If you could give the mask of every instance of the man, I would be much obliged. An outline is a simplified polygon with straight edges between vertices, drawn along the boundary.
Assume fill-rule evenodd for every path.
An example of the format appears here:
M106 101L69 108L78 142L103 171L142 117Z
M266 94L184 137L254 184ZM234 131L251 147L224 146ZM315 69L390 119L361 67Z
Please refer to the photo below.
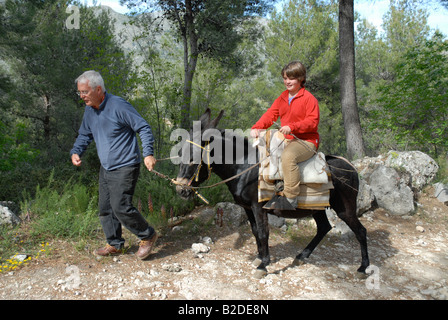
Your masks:
M153 138L152 131L149 125L127 101L106 91L102 77L98 72L91 70L84 73L76 79L79 96L83 99L86 105L78 136L70 153L73 165L80 166L82 162L81 157L89 144L94 140L101 165L99 177L99 217L107 242L106 246L95 251L95 255L104 256L122 253L125 241L122 237L122 225L136 235L140 240L137 257L143 260L149 256L157 238L157 234L140 213L132 204L132 200L140 169L141 158L136 133L138 133L141 139L145 166L149 171L153 170L156 161L153 155Z

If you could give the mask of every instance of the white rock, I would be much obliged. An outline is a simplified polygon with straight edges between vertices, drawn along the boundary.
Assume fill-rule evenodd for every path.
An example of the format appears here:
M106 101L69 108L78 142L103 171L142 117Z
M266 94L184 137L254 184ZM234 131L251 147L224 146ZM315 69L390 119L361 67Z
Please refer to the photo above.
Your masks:
M201 241L205 244L213 244L213 240L209 237L207 236L203 237L202 236Z
M167 271L172 272L180 272L182 269L181 265L177 263L172 263L174 264L166 264L162 265L162 268Z
M11 259L22 262L29 256L25 254L17 254L13 256L12 255Z
M425 233L425 231L424 227L420 226L418 226L417 225L416 230L423 233L424 231Z
M210 248L209 247L202 243L194 243L191 248L193 252L194 253L196 254L201 253L205 253L209 252Z
M418 151L407 151L403 152L389 151L385 163L386 166L400 169L401 170L405 170L412 175L412 186L415 188L420 189L432 181L436 175L439 167L435 160L428 155L422 152Z
M434 195L439 201L445 203L443 204L448 205L448 185L446 185L442 183L438 183L434 184L435 189L434 194Z
M0 225L6 224L15 225L20 223L21 221L19 217L11 210L7 207L2 205L0 205Z

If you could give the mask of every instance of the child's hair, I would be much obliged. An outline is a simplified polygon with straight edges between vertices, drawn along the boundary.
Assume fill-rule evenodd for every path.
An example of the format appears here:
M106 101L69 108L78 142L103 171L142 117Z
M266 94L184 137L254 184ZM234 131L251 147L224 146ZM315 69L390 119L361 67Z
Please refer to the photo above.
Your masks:
M300 82L303 87L306 81L306 69L304 65L301 62L297 61L293 61L284 66L281 72L282 77L286 77L299 80Z

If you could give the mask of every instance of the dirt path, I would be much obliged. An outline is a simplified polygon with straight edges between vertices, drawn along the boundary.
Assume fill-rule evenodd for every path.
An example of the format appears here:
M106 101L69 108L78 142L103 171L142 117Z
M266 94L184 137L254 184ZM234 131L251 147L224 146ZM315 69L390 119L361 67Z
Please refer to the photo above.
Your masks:
M292 299L417 300L448 299L448 208L430 196L421 198L418 213L411 217L393 217L380 208L360 218L368 231L369 249L372 272L366 280L355 276L360 263L359 245L352 234L344 236L332 231L311 256L306 264L296 268L290 265L298 251L304 247L312 237L315 227L311 220L301 220L290 226L287 232L277 229L271 230L270 247L273 262L268 268L269 274L261 280L253 279L254 269L250 263L254 258L255 242L248 225L237 228L229 226L202 225L191 221L163 234L159 239L154 253L148 261L139 261L134 254L136 247L132 246L125 255L97 259L87 251L78 251L69 243L55 242L50 244L51 251L48 255L26 265L18 270L0 275L0 299L103 300L107 299L132 300L142 299L161 300L181 299L196 300L205 299L220 300L237 299L288 300ZM208 236L213 242L204 244L209 248L209 252L197 253L192 252L192 244L209 240Z

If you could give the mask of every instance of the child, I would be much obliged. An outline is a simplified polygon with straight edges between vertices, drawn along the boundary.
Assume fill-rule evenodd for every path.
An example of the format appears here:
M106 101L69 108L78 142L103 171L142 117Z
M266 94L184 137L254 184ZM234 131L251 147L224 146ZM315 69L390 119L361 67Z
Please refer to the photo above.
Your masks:
M260 130L267 129L280 117L281 121L281 127L278 131L285 135L286 141L286 146L282 154L282 167L284 178L284 194L290 204L295 208L297 207L297 198L300 192L300 171L297 163L307 160L312 157L319 147L319 136L318 131L319 117L319 108L317 99L308 91L304 87L306 80L306 69L303 64L297 61L292 61L285 66L281 72L286 90L276 99L272 105L255 124L252 128L251 135L254 138L258 138Z

